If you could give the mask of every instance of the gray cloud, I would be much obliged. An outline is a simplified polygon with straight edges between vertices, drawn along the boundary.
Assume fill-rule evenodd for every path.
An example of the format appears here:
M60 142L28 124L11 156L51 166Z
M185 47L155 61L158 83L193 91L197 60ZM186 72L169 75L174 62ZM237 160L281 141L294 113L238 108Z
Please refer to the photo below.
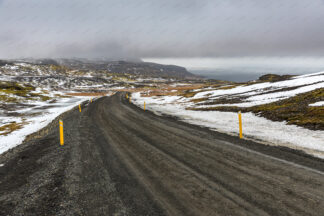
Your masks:
M39 57L96 57L121 58L174 57L204 57L239 56L322 56L324 52L324 0L285 0L279 1L257 0L246 0L242 1L232 0L140 0L136 1L126 0L72 0L68 1L62 0L51 1L47 0L0 0L0 20L3 20L0 30L0 58Z

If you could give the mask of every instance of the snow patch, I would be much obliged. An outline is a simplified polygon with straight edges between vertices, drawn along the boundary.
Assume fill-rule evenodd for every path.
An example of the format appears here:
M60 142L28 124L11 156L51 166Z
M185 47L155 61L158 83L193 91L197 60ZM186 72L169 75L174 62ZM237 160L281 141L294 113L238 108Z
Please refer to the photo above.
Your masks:
M324 88L324 72L319 72L319 73L297 76L289 80L282 81L271 83L270 82L247 85L243 85L230 89L215 89L197 93L193 98L194 99L208 97L210 101L224 97L228 99L233 98L247 97L241 103L231 104L222 104L222 106L229 106L248 107L270 103L289 98L297 95L303 93L315 90L320 88ZM287 88L296 88L291 90L287 90ZM206 107L212 107L210 106L203 106Z
M309 106L314 106L312 107L320 106L324 106L324 101L319 101L321 102L312 103L314 104L309 104Z
M9 134L0 136L0 154L1 154L10 149L22 143L26 137L28 135L38 131L46 126L58 116L67 111L70 110L79 104L89 99L89 97L74 97L72 98L65 98L60 101L61 102L54 104L57 105L53 108L46 109L44 114L39 116L32 117L27 119L28 123L24 127ZM3 124L7 122L20 121L15 117L4 117L0 119L0 123Z
M287 125L286 122L274 122L257 116L252 113L242 113L243 123L243 133L245 138L261 141L271 145L286 146L295 149L303 150L316 156L324 158L324 133L321 131L313 131L293 125ZM139 92L132 94L133 103L142 108L145 100L146 105L146 109L150 110L158 114L166 114L176 116L185 122L210 128L214 130L232 135L238 135L238 113L214 111L198 111L186 110L184 106L180 103L176 103L176 96L150 97L142 97Z

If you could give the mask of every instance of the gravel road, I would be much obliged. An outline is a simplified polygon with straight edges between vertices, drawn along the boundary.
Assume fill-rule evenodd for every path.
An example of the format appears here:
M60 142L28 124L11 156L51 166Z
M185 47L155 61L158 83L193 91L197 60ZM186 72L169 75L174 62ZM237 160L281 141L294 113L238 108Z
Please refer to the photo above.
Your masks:
M84 104L81 114L77 108L60 117L64 120L65 143L63 147L59 146L58 121L56 120L32 139L0 156L0 181L0 215L157 215L311 215L324 215L324 161L290 149L263 145L229 136L185 123L168 116L158 116L148 111L144 111L127 101L123 92L113 96L100 98L92 103Z

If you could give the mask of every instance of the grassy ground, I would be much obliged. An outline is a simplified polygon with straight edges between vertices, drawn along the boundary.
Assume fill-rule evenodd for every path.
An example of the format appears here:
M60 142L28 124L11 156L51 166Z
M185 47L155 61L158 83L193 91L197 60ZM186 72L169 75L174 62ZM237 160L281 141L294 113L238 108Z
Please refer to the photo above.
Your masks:
M27 84L19 83L15 82L1 81L0 84L0 101L8 103L15 103L22 102L30 100L34 100L47 101L51 99L51 98L44 93L45 94L37 93L32 92L35 91L35 87L32 86Z
M6 124L0 127L0 137L1 135L5 135L9 134L14 131L17 130L21 129L23 126L24 124L25 126L25 122L19 123L15 122L11 122L11 123Z
M0 109L6 111L10 110L14 112L16 108L27 102L34 101L47 101L53 99L48 96L48 92L46 91L39 92L35 92L36 88L28 84L6 81L0 81L0 102L1 104ZM19 116L22 115L11 111L10 116L22 117L21 118L21 122L17 122L15 121L8 123L0 125L0 136L4 136L22 128L24 125L28 124L23 117ZM33 114L28 114L31 115Z
M240 111L245 112L252 112L258 115L274 121L287 121L288 124L293 124L307 128L315 130L324 130L324 107L312 107L308 105L320 101L324 101L324 88L297 95L293 97L275 102L258 106L250 107L221 106L217 107L199 108L189 108L192 110L198 110L211 111L215 110L220 111L227 111L236 112Z

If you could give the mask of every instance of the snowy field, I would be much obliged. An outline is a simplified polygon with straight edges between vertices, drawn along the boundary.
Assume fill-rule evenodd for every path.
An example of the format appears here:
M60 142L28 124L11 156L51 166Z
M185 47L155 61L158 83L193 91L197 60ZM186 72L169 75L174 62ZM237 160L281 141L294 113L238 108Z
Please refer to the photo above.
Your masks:
M42 110L42 114L34 117L28 117L26 120L26 124L22 128L12 132L7 135L0 135L0 154L22 143L26 136L35 132L36 132L46 126L58 116L63 113L71 109L84 101L89 100L91 97L86 97L81 97L61 98L57 103L51 104L51 108L47 108L48 103L36 102L38 106L26 109L18 111L21 113L28 113L39 112L39 110ZM21 118L17 117L0 116L0 126L4 125L8 123L13 122L21 123Z
M289 147L295 149L302 150L317 157L324 158L324 135L323 131L313 131L293 125L286 125L285 122L274 122L261 117L256 116L251 113L242 113L243 123L243 134L245 139L249 139L266 144ZM238 136L238 114L230 112L208 111L197 111L185 110L189 103L184 103L184 99L178 96L143 97L138 93L140 92L132 94L132 102L143 109L144 100L146 104L146 109L150 110L158 114L166 114L176 116L186 122L193 124L207 127L220 132Z
M318 106L324 106L324 101L320 101L309 105L310 106L315 106L313 107Z
M289 80L281 81L272 83L270 82L238 86L230 89L212 89L197 93L192 99L204 98L208 97L208 100L204 101L204 103L213 101L213 100L226 97L227 99L240 98L244 98L242 102L238 103L227 104L211 105L203 105L199 106L199 104L195 107L204 108L208 107L227 106L250 107L269 103L289 98L297 95L298 94L308 92L320 88L324 88L324 72L315 73L306 75L297 76Z

